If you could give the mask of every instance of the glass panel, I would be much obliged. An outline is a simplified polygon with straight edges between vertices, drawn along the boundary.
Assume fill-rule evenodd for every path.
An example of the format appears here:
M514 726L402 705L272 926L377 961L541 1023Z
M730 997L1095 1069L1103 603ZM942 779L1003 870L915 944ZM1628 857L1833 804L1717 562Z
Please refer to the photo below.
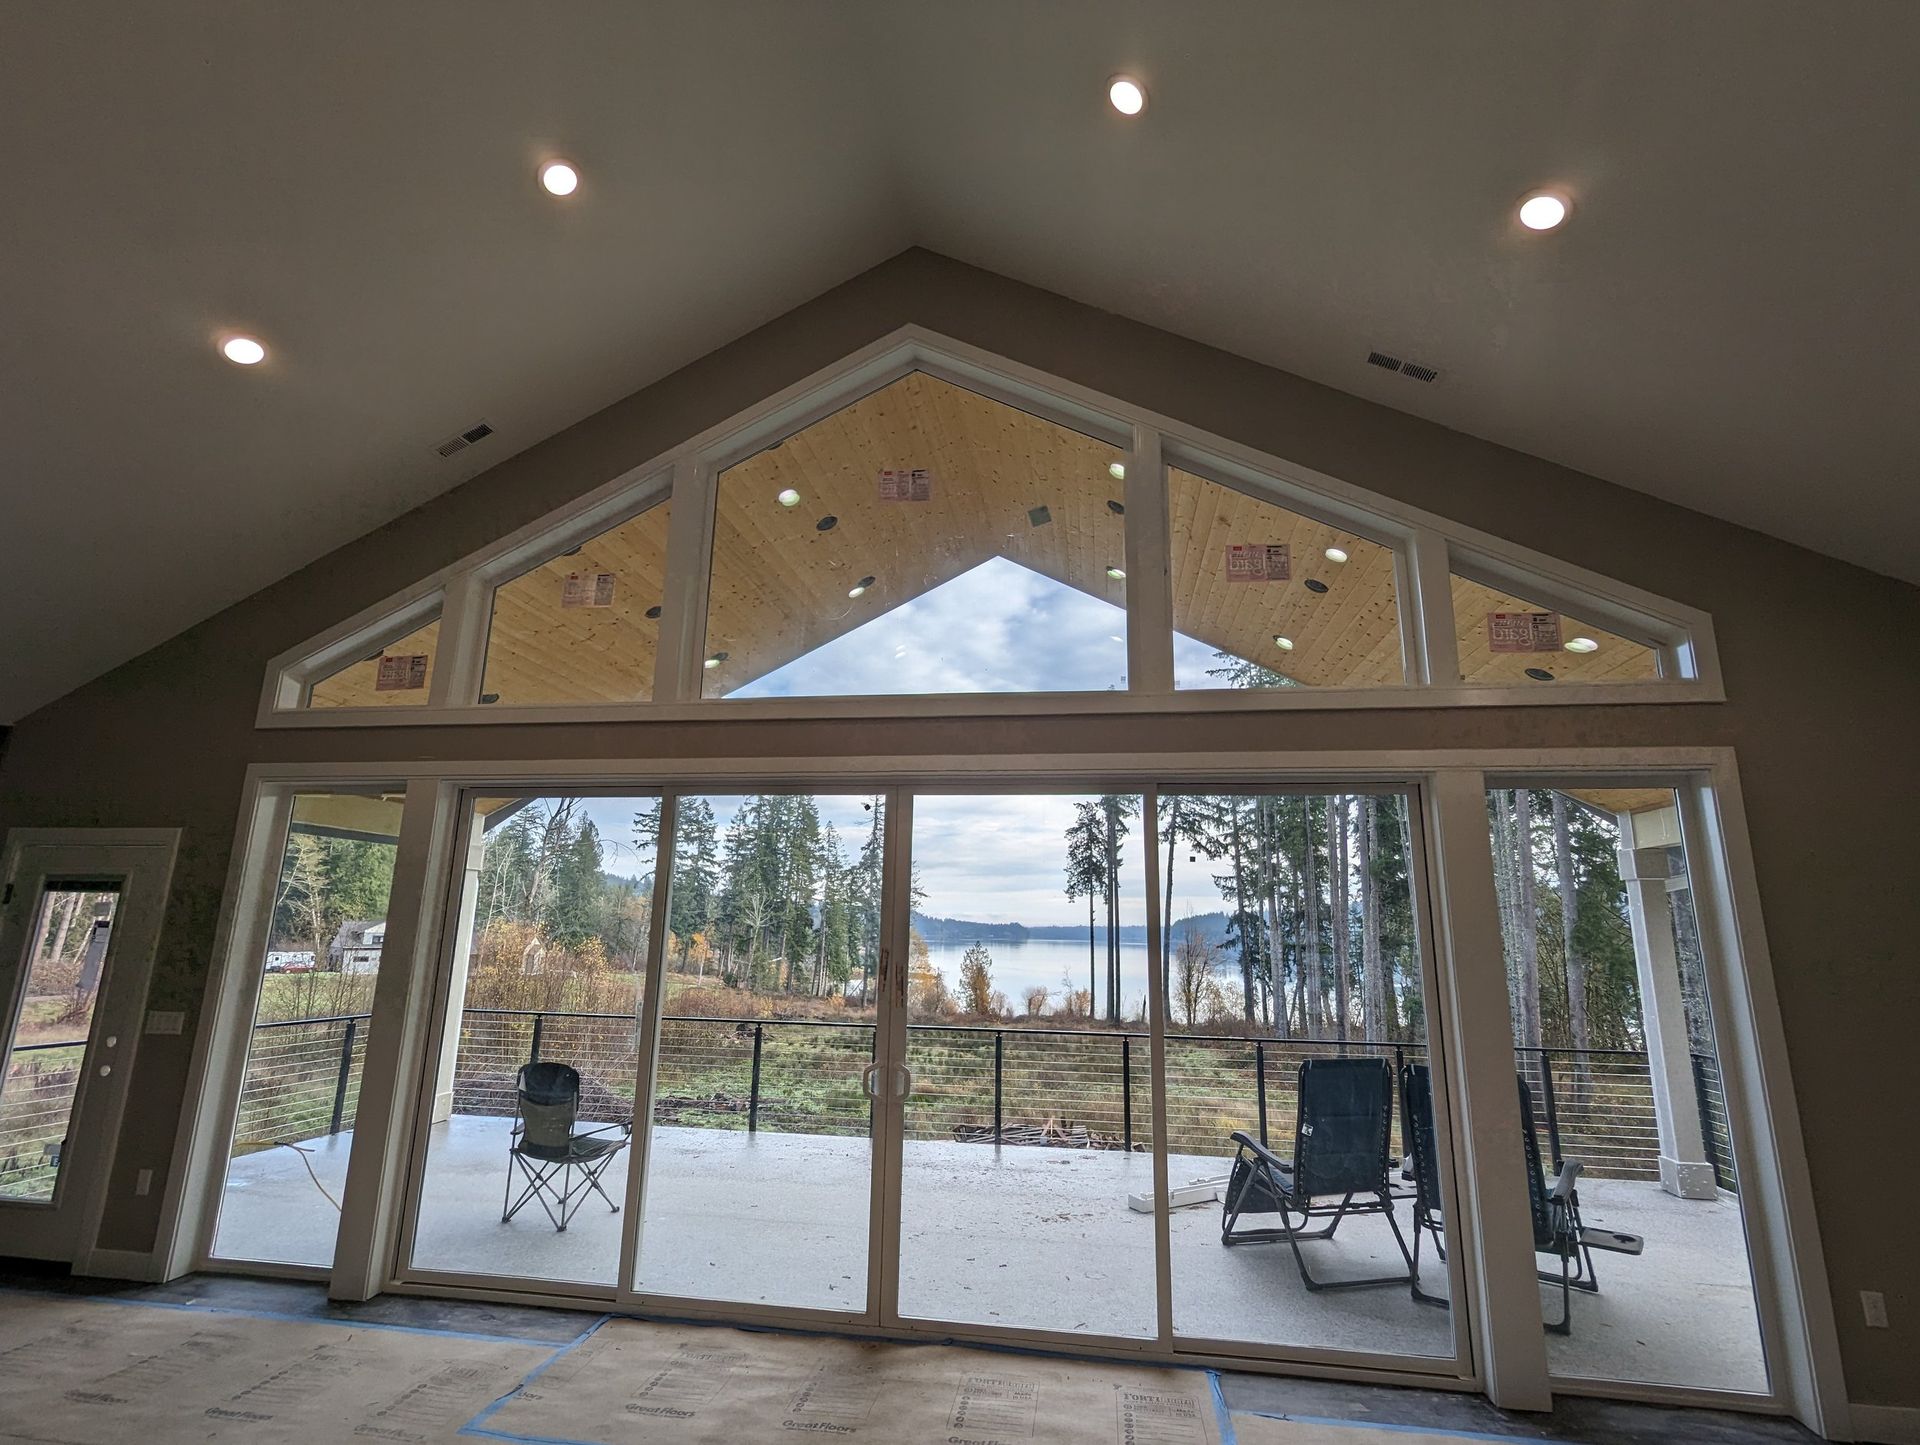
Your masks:
M670 505L664 501L495 589L480 702L508 704L619 703L651 700L661 621Z
M1675 799L1669 789L1521 789L1491 791L1488 802L1519 1077L1534 1124L1536 1246L1550 1367L1556 1375L1763 1393L1767 1382L1701 949ZM1548 1192L1563 1178L1572 1190L1561 1205ZM1516 1187L1530 1183L1515 1145ZM1571 1310L1570 1331L1551 1331Z
M275 887L259 991L212 1253L220 1258L326 1266L332 1263L376 981L382 956L401 809L399 796L305 794L295 797Z
M1660 676L1656 650L1571 615L1561 613L1455 574L1451 586L1462 678L1468 683L1495 685L1564 682L1634 682L1655 680Z
M7 1068L0 1082L0 1199L43 1203L53 1198L83 1067L118 899L113 886L55 884L44 888L26 955L24 989L9 1048L3 1051Z
M1173 467L1169 471L1176 685L1179 689L1397 685L1405 682L1397 608L1394 554L1390 548Z
M349 707L423 705L428 699L439 628L438 617L355 663L311 684L308 697L308 707Z
M916 1318L1128 1337L1152 1337L1157 1330L1154 1216L1128 1208L1129 1196L1152 1197L1151 1105L1141 801L1136 795L916 797L913 860L923 897L912 921L906 1053L913 1086L906 1102L901 1188L900 1312Z
M456 920L448 1018L438 1059L426 1161L416 1214L412 1264L422 1269L611 1286L617 1278L637 1067L636 1036L645 975L659 819L657 796L476 798Z
M1226 793L1164 796L1160 808L1168 925L1167 1071L1174 1329L1183 1338L1433 1357L1456 1355L1454 1315L1434 1306L1449 1299L1444 1204L1452 1191L1432 1143L1425 1005L1407 798L1398 794L1313 796Z
M884 818L879 797L773 793L683 798L679 803L668 928L671 939L656 1060L644 1225L634 1288L655 1295L856 1312L866 1309L872 1153L870 1107L861 1076L873 1057Z
M1126 684L1123 485L1123 456L1110 445L929 376L915 372L727 470L719 477L703 690L708 698L1123 689Z

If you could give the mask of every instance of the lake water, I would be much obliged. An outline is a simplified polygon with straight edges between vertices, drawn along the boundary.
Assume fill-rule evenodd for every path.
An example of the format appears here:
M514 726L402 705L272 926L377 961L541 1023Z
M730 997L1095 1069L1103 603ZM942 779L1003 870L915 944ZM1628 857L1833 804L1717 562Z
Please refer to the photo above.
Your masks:
M1031 940L1020 944L992 942L985 944L991 956L992 988L1004 993L1016 1013L1024 1012L1023 994L1032 986L1048 989L1050 1010L1057 1009L1067 987L1062 977L1071 975L1073 988L1084 989L1088 986L1088 946L1084 937L1079 940ZM1132 1018L1144 1005L1147 983L1147 950L1144 944L1122 942L1120 949L1123 1015ZM944 976L949 990L957 992L961 966L968 944L929 944L931 962ZM1104 938L1095 935L1094 966L1101 990L1101 1004L1104 1009L1106 954Z

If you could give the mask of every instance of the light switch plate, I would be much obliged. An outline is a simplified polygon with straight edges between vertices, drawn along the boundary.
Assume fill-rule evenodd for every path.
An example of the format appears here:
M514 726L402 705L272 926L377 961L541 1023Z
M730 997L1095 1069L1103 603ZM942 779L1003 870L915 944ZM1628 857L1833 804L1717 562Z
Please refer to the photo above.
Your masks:
M183 1011L157 1011L151 1010L146 1014L145 1033L149 1035L179 1035L183 1033L186 1015Z

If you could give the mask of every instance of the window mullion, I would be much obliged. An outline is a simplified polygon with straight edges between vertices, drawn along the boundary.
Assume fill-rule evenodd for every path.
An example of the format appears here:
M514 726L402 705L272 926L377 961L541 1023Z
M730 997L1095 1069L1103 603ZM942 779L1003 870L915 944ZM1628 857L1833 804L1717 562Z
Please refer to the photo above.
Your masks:
M429 683L428 706L435 708L475 704L480 690L489 628L491 591L471 570L449 580L443 596L436 662Z
M1402 606L1402 629L1406 655L1407 681L1413 685L1454 686L1460 682L1459 644L1452 602L1449 549L1444 535L1422 527L1415 531L1406 553L1411 584L1408 603Z
M1132 450L1125 481L1126 530L1128 691L1171 695L1174 689L1170 533L1166 477L1158 430L1138 423L1133 430Z
M701 694L701 660L706 631L706 606L711 565L715 480L711 466L699 458L683 458L674 465L663 599L663 622L656 659L654 701L665 703L697 701Z

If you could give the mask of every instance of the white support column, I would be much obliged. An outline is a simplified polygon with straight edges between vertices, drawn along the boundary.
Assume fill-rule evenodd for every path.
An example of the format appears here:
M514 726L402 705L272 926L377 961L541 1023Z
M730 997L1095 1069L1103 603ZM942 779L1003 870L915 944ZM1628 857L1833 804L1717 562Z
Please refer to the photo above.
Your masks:
M1454 1300L1456 1311L1469 1304L1479 1325L1487 1396L1505 1410L1549 1410L1552 1402L1528 1200L1522 1169L1522 1141L1507 986L1487 822L1485 775L1477 770L1449 770L1435 774L1426 792L1430 855L1438 881L1433 908L1439 955L1440 1014L1445 1031L1456 1187L1462 1205L1451 1231L1468 1300Z
M477 818L472 829L454 925L455 930L449 966L448 1014L441 1041L431 1116L433 1124L445 1122L452 1116L456 1066L477 909L481 870L485 851L485 833Z
M1687 1199L1717 1199L1717 1185L1712 1166L1706 1161L1668 893L1670 870L1666 847L1619 848L1619 873L1626 887L1658 1133L1660 1182L1668 1193Z

